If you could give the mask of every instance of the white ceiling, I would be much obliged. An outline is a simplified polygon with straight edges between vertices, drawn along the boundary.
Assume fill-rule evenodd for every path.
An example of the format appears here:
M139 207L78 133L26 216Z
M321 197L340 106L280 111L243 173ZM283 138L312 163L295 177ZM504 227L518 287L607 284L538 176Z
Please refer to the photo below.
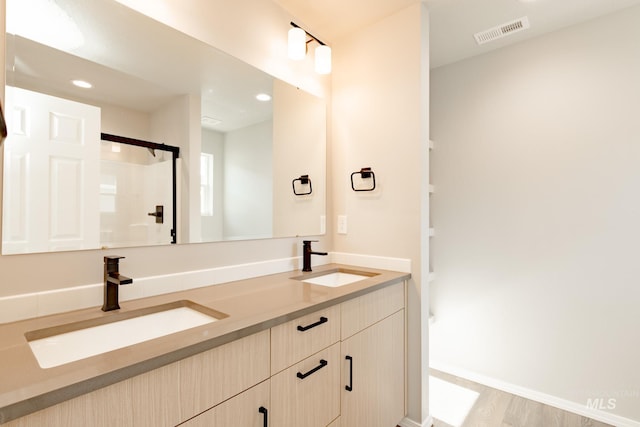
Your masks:
M455 0L423 0L429 10L430 22L430 52L432 68L454 62L549 32L605 15L630 6L640 4L640 0ZM295 17L308 30L330 44L359 29L419 1L415 0L329 0L322 1L302 0L274 0ZM481 46L475 43L473 34L524 16L528 16L531 25L530 29Z
M8 73L8 82L39 90L38 84L58 88L57 97L75 93L78 99L106 99L114 105L124 105L143 111L150 111L173 97L186 93L201 94L203 114L223 121L218 130L225 131L263 120L271 114L269 105L257 105L254 97L260 90L269 93L272 78L255 70L224 66L230 76L243 75L242 84L232 84L233 80L221 80L220 75L220 53L209 55L214 50L185 36L176 39L176 32L109 0L82 2L75 0L56 0L80 26L88 40L86 52L74 51L74 55L104 64L100 66L75 58L70 62L60 56L54 57L41 49L33 50L21 47L26 40L16 40L9 50L17 49L16 69L25 72L20 78ZM430 48L432 68L472 56L640 3L640 0L540 0L525 2L517 0L423 0L430 13ZM274 0L290 12L298 23L329 44L421 0ZM532 28L479 47L472 34L526 15ZM68 85L70 79L69 68L74 78L83 78L84 72L91 72L92 78L97 80L93 91L76 94L79 90ZM153 35L151 39L139 40L138 35ZM107 74L108 69L117 69L121 72ZM221 103L220 99L231 99L232 103ZM169 53L171 47L178 53ZM27 0L11 0L20 3Z
M66 51L51 48L65 23L51 24L39 36L45 40L32 41L29 37L7 35L7 83L13 85L87 103L119 106L146 113L152 112L178 97L187 94L201 97L202 115L221 121L213 129L224 132L264 121L272 117L272 103L257 101L255 97L258 93L272 94L273 77L205 44L111 0L54 0L83 35L83 43ZM47 11L36 8L40 0L8 0L7 20L21 34L27 33L28 24L40 18L45 22L56 17L42 16ZM70 84L71 79L89 80L95 86L90 90L80 89ZM27 4L27 8L14 8L15 4Z

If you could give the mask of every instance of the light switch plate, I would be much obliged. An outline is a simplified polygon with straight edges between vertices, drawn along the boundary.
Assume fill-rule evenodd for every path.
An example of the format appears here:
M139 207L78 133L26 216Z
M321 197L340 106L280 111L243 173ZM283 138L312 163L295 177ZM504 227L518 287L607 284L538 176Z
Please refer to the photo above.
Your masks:
M347 234L347 216L345 215L338 215L337 226L337 233L340 234Z

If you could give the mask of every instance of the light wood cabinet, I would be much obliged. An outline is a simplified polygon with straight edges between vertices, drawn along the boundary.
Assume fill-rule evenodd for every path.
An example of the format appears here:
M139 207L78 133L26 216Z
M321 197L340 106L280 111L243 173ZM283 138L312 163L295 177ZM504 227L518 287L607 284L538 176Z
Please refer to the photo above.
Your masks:
M405 283L398 283L301 317L291 321L203 352L152 371L97 390L7 423L1 427L56 427L167 426L181 425L186 427L213 426L263 427L268 418L268 427L395 427L405 414Z
M72 427L151 426L167 426L176 425L180 420L177 388L179 375L177 364L172 364L155 370L97 390L50 407L7 423L2 427Z
M97 427L128 426L143 427L174 426L269 378L269 330L265 330L168 365L97 390L4 424L3 427L84 427L88 426Z
M351 427L395 427L405 414L405 336L404 283L399 283L346 302L342 304L342 332L341 353L342 373L341 396L341 416L339 422L343 425Z
M340 344L336 343L330 347L319 352L289 368L275 375L271 379L272 426L283 427L326 427L340 414Z
M405 287L404 283L398 283L345 302L341 304L341 339L344 340L350 336L404 308L405 302Z
M405 416L404 347L404 309L354 335L342 342L341 351L343 370L343 381L341 405L341 422L348 427L394 427Z
M225 427L229 426L238 427L255 427L274 426L270 418L270 381L267 380L197 416L180 425L182 427Z
M271 371L272 375L333 344L340 341L340 305L335 305L271 328Z
M269 360L270 336L268 329L182 360L178 362L180 366L180 405L182 418L187 419L200 413L268 378L270 374Z

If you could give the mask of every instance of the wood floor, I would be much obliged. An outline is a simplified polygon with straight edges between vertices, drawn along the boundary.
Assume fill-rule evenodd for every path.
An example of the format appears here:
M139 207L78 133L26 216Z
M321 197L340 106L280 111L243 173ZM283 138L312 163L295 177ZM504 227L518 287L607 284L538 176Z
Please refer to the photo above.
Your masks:
M473 382L431 369L430 374L437 378L478 392L479 396L461 427L612 427L607 424L520 397L484 386ZM443 421L435 420L434 427L453 427Z

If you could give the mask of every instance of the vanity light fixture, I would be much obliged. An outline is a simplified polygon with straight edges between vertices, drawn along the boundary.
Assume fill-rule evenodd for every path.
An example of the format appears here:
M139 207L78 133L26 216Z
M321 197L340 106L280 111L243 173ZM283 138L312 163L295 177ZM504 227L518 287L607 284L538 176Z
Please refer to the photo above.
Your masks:
M306 56L307 48L307 36L305 30L291 23L293 27L288 31L288 57L293 60L302 60Z
M331 58L331 48L325 45L321 45L315 48L315 69L318 74L330 74L332 65Z
M271 100L272 99L270 95L265 93L261 93L255 96L258 101L264 102L267 102Z
M289 22L292 27L288 33L288 55L291 60L302 60L306 55L308 43L315 41L318 45L315 50L315 71L319 74L329 74L332 68L331 55L331 48L323 42L293 22Z

